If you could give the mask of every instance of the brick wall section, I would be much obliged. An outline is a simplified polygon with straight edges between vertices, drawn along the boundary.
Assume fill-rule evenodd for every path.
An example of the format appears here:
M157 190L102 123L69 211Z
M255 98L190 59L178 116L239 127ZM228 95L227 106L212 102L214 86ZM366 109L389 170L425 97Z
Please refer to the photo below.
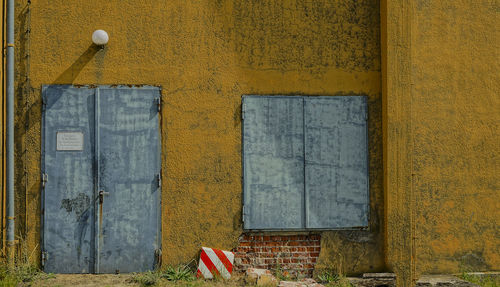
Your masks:
M274 270L279 266L283 271L288 271L291 276L302 275L311 276L320 252L320 235L278 235L280 236L253 235L243 234L239 239L239 246L233 250L235 254L234 270L243 272L250 267Z

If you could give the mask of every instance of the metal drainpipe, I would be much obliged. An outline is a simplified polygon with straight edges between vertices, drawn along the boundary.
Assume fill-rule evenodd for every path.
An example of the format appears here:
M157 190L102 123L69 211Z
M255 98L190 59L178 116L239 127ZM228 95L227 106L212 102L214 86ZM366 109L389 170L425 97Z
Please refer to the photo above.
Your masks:
M6 195L7 223L7 250L9 263L13 262L13 258L15 241L14 230L15 226L14 195L14 0L7 0L7 19L6 28L7 32L6 63L6 74L7 118L7 131L6 136L7 144L6 149L7 153L6 158L6 181L7 191Z

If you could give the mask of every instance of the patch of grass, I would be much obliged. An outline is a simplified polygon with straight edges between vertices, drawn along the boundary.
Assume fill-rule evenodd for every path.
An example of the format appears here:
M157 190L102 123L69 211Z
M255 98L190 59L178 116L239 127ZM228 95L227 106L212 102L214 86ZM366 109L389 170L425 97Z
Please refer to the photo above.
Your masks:
M326 285L326 286L333 287L351 287L353 286L345 276L345 275L329 270L326 270L316 276L317 281Z
M188 282L196 280L195 279L194 273L192 271L187 265L180 265L176 267L168 266L164 269L161 272L161 277L164 278L169 281L184 281Z
M146 271L148 272L138 273L134 274L131 279L134 282L138 283L142 286L153 286L157 285L160 278L160 274L158 272L154 271Z
M131 281L137 283L138 283L142 286L156 286L158 285L163 286L163 285L170 286L194 286L197 284L192 284L196 279L193 272L188 265L171 266L167 266L161 269L153 271L149 271L140 273L136 273L132 276ZM168 285L166 281L169 281Z
M2 274L0 276L0 286L3 287L12 287L17 286L17 285L19 282L17 278L16 277L9 274L5 274L2 270Z
M343 275L339 275L338 281L334 282L336 283L331 283L327 284L327 286L336 287L354 287L347 278Z
M480 276L476 274L466 273L468 272L462 272L462 274L458 276L462 279L478 285L484 287L499 287L500 285L500 277L497 276L495 277L491 275L486 275Z
M44 273L32 263L32 258L37 248L36 246L31 252L28 250L26 242L23 238L19 237L14 255L13 262L9 264L7 260L7 255L2 252L0 255L0 286L16 286L22 283L27 283L43 279L47 279L55 276L56 275Z
M343 268L345 260L344 256L340 252L336 252L335 260L326 268L322 270L322 272L316 275L316 279L320 282L324 284L329 287L353 287L353 286L344 274L344 268Z
M339 274L329 271L325 271L318 275L317 274L317 278L318 282L323 283L334 283L339 281Z

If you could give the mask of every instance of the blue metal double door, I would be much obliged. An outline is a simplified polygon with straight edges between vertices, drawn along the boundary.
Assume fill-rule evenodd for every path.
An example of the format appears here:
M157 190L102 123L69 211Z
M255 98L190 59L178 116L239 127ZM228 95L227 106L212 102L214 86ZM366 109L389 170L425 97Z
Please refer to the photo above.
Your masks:
M43 86L42 171L43 188L42 193L42 263L46 272L61 273L121 273L145 271L154 268L160 255L161 232L160 209L160 175L161 161L159 124L160 90L156 87L101 86L97 87L78 87L66 85Z

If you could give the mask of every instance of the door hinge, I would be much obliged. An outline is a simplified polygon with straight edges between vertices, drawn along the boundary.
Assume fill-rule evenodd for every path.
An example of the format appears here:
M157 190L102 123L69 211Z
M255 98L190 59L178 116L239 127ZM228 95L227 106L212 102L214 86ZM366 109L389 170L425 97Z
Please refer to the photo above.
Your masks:
M161 98L160 97L156 99L157 103L157 108L159 113L161 110Z
M158 188L161 188L161 173L157 174L157 180Z
M45 186L48 181L48 174L44 173L42 175L42 187L46 187Z
M243 102L242 104L241 113L241 119L243 120L245 118L246 106Z
M365 121L368 121L368 111L366 111L365 114Z
M48 260L48 252L44 251L41 254L41 262L42 266L44 266L46 261Z

